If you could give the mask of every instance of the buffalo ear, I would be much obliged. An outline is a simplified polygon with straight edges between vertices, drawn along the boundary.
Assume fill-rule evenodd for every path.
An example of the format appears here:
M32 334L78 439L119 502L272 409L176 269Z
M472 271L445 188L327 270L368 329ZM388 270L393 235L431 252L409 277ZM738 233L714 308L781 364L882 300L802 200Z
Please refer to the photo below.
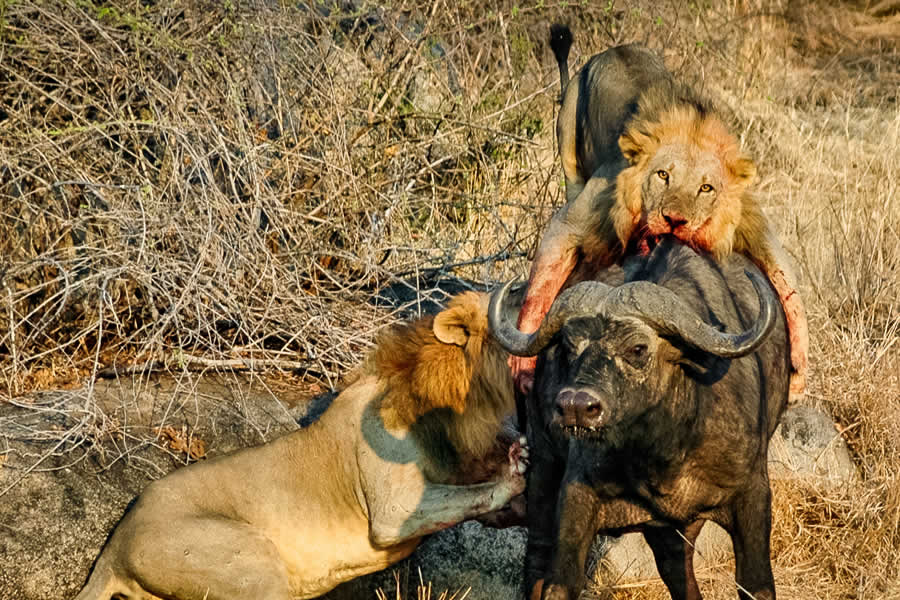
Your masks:
M670 340L672 345L668 359L679 367L691 378L705 385L711 385L721 379L728 371L730 361L690 347L686 345Z
M469 338L468 318L468 312L464 306L455 306L444 310L435 316L433 324L433 332L436 338L441 342L445 344L451 344L459 346L465 346Z

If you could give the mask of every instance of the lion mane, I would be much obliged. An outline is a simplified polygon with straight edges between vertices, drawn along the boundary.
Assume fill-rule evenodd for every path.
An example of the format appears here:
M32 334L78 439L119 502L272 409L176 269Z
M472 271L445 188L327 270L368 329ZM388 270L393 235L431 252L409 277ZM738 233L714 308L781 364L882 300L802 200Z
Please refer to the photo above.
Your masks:
M377 338L375 349L367 360L365 369L376 376L381 383L380 413L387 427L411 430L429 450L428 455L433 457L430 476L446 480L462 461L483 458L494 446L498 432L498 423L515 409L512 380L507 362L508 356L488 332L487 315L488 294L466 292L451 299L446 309L436 315L390 327Z

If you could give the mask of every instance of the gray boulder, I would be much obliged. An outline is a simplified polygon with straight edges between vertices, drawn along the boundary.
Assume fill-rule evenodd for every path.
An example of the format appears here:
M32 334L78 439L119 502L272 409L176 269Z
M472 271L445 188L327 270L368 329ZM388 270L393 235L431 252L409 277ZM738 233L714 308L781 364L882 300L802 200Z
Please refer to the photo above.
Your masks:
M829 416L820 410L806 406L792 406L784 414L769 447L769 471L771 479L812 479L821 484L839 486L858 479L859 474L853 461L847 444Z

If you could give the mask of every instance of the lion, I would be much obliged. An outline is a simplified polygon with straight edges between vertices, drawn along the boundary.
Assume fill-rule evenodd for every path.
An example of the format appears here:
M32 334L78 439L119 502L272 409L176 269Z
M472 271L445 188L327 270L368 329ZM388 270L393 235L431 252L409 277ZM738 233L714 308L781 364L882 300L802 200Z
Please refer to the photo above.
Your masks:
M569 83L567 60L573 36L566 26L554 25L551 29L551 45L558 63L563 96L557 126L560 158L566 182L567 202L553 217L535 255L518 324L521 331L533 332L562 288L595 276L597 272L633 254L647 254L661 237L669 235L720 259L734 252L747 256L765 273L779 297L787 317L791 350L791 392L793 401L802 395L806 382L808 331L806 316L786 254L763 213L751 186L757 173L753 161L746 156L714 107L690 88L675 81L658 56L637 44L615 47L592 57ZM534 358L512 358L511 364L518 389L529 390L534 367Z
M474 482L465 465L478 461L498 444L502 419L514 410L514 395L506 354L487 332L488 295L468 292L454 298L440 314L391 328L377 339L376 346L349 383L314 423L268 443L179 469L148 486L117 525L103 549L78 600L160 598L186 600L246 598L284 599L317 597L351 578L385 568L409 555L425 535L503 507L523 491L527 450L518 439L507 445L490 481Z

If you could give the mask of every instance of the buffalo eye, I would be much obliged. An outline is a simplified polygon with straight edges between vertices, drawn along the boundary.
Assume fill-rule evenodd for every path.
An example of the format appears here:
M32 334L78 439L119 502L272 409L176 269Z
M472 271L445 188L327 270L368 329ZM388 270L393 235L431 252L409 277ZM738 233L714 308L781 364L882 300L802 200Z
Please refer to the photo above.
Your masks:
M715 189L710 185L711 184L705 183L700 186L700 192L703 193L709 193L713 191Z
M669 178L669 173L666 171L661 169L656 172L657 176L662 180L667 183Z
M630 347L626 352L626 360L636 366L642 366L648 360L649 352L647 344L637 344Z

